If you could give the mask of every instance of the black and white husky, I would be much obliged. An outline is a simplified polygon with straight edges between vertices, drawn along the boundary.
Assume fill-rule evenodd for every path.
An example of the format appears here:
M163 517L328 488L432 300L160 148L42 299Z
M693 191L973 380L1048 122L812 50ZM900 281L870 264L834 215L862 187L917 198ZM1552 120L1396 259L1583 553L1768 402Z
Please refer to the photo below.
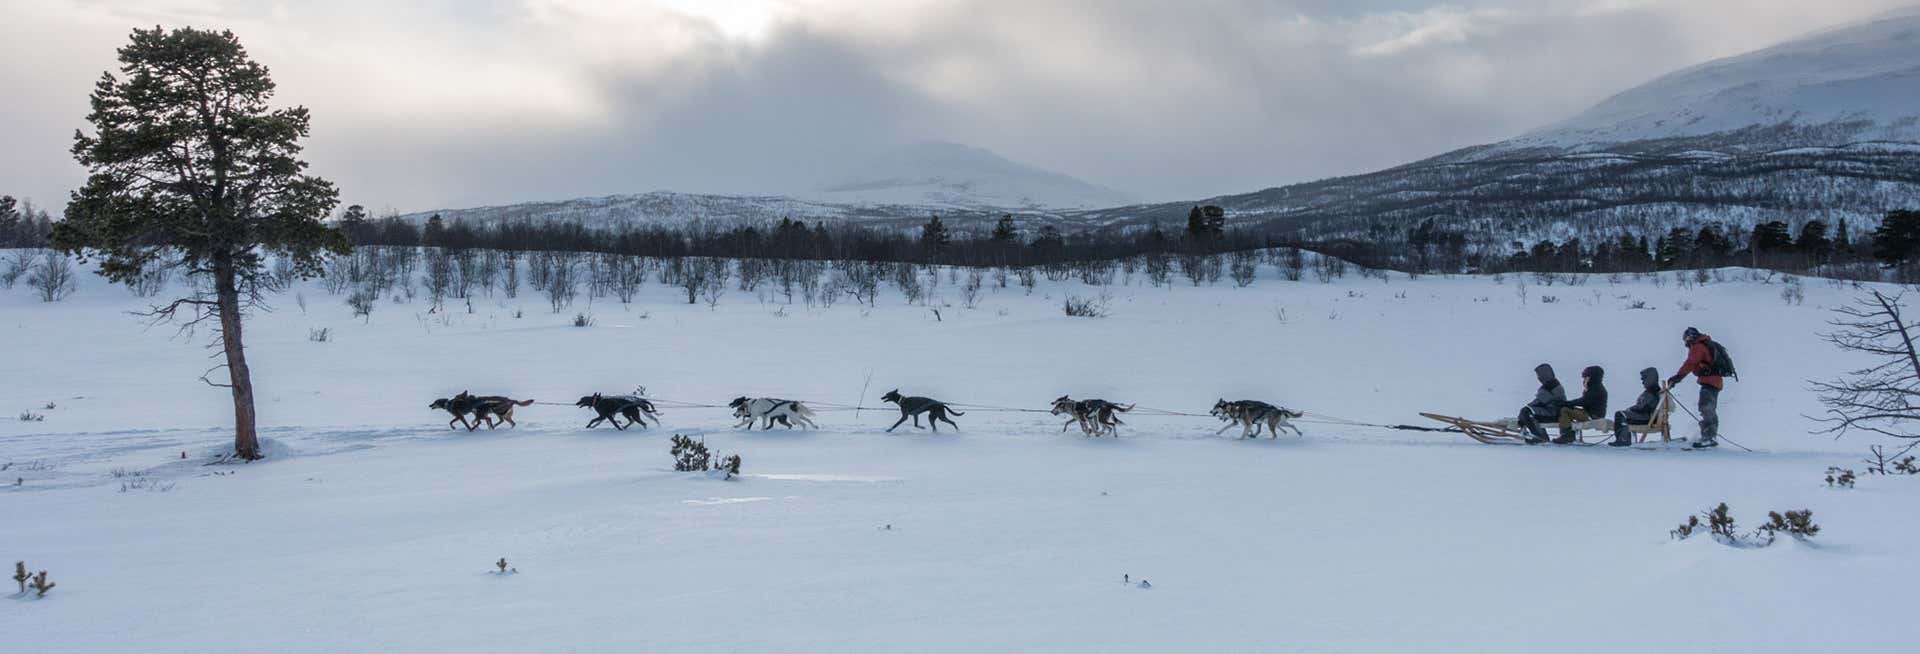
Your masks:
M938 421L945 421L957 430L959 426L947 417L948 413L958 416L964 416L964 413L953 409L944 403L927 397L903 397L896 388L882 396L882 401L895 403L903 415L886 431L891 432L912 417L915 428L921 428L918 415L927 412L929 425L936 433Z
M1117 437L1117 426L1123 423L1116 414L1131 411L1135 405L1122 406L1105 400L1095 399L1075 401L1068 396L1063 396L1053 401L1051 413L1057 416L1066 415L1070 418L1063 425L1063 433L1069 427L1078 423L1085 434L1092 436L1111 434Z
M763 422L762 429L770 429L773 423L778 421L790 429L797 423L809 429L819 429L810 419L815 414L799 402L773 398L757 398L737 397L728 404L735 409L733 416L740 419L735 428L750 428L756 420Z
M1263 424L1267 428L1270 438L1276 438L1279 428L1291 429L1296 435L1304 436L1300 429L1290 423L1290 419L1303 417L1303 413L1279 407L1256 400L1227 401L1221 398L1209 413L1229 424L1217 431L1217 435L1236 425L1243 427L1243 438L1251 438L1258 435Z

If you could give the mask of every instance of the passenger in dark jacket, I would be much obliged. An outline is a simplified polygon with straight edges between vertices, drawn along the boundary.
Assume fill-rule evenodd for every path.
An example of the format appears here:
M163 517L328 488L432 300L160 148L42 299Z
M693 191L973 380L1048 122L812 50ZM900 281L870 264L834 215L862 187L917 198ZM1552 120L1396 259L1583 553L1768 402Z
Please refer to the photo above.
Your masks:
M1529 444L1539 444L1548 440L1547 433L1540 421L1556 421L1562 408L1566 405L1567 400L1564 388L1557 379L1551 366L1544 363L1534 369L1540 386L1533 401L1521 409L1518 423L1532 435L1525 440Z
M1615 439L1609 444L1616 447L1624 447L1632 445L1632 437L1628 425L1645 425L1651 422L1660 404L1663 390L1657 369L1651 367L1642 370L1640 376L1643 386L1643 391L1632 406L1614 415Z
M1608 402L1608 394L1603 384L1604 370L1598 366L1589 366L1582 371L1583 391L1580 398L1564 403L1557 416L1560 429L1560 437L1553 441L1557 444L1570 444L1576 441L1573 425L1605 416Z

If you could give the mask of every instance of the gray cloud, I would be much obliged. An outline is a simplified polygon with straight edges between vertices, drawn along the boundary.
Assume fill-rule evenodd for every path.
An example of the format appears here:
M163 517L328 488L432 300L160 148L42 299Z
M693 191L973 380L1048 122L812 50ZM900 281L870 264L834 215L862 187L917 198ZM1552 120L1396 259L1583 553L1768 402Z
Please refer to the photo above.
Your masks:
M1102 0L739 0L735 2L576 0L245 2L234 0L0 0L15 27L0 45L7 120L0 124L0 191L58 206L82 173L65 153L73 129L82 125L87 90L132 26L157 24L232 28L275 73L284 102L308 105L317 117L309 152L314 171L339 183L347 201L400 210L661 189L722 192L781 192L801 187L842 163L891 144L932 138L966 143L1152 199L1194 198L1394 165L1460 146L1496 140L1569 116L1607 95L1682 66L1758 48L1818 27L1856 20L1893 8L1901 0L1470 0L1455 3L1221 0L1173 3Z

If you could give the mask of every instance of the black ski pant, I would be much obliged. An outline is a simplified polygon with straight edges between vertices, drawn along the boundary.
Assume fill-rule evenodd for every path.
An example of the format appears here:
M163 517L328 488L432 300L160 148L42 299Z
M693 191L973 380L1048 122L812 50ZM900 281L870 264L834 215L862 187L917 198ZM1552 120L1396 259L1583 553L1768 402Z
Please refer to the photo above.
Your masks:
M1651 423L1651 416L1630 415L1626 410L1615 413L1614 420L1615 442L1629 445L1633 440L1629 426L1645 425Z
M1721 389L1701 384L1698 402L1700 435L1701 441L1713 441L1717 439L1719 420L1717 410L1718 399Z

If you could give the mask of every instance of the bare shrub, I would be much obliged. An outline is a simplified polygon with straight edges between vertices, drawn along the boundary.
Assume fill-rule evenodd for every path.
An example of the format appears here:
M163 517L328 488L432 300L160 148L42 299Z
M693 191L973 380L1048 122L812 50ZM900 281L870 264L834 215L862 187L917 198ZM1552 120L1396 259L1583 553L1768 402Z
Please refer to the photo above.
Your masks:
M1084 297L1070 294L1063 300L1063 308L1065 315L1073 317L1104 317L1108 315L1108 304L1110 300L1110 295L1104 293L1093 297Z
M43 252L39 258L28 270L25 277L26 282L42 302L57 302L72 294L76 286L76 274L69 258L58 252L49 250Z

